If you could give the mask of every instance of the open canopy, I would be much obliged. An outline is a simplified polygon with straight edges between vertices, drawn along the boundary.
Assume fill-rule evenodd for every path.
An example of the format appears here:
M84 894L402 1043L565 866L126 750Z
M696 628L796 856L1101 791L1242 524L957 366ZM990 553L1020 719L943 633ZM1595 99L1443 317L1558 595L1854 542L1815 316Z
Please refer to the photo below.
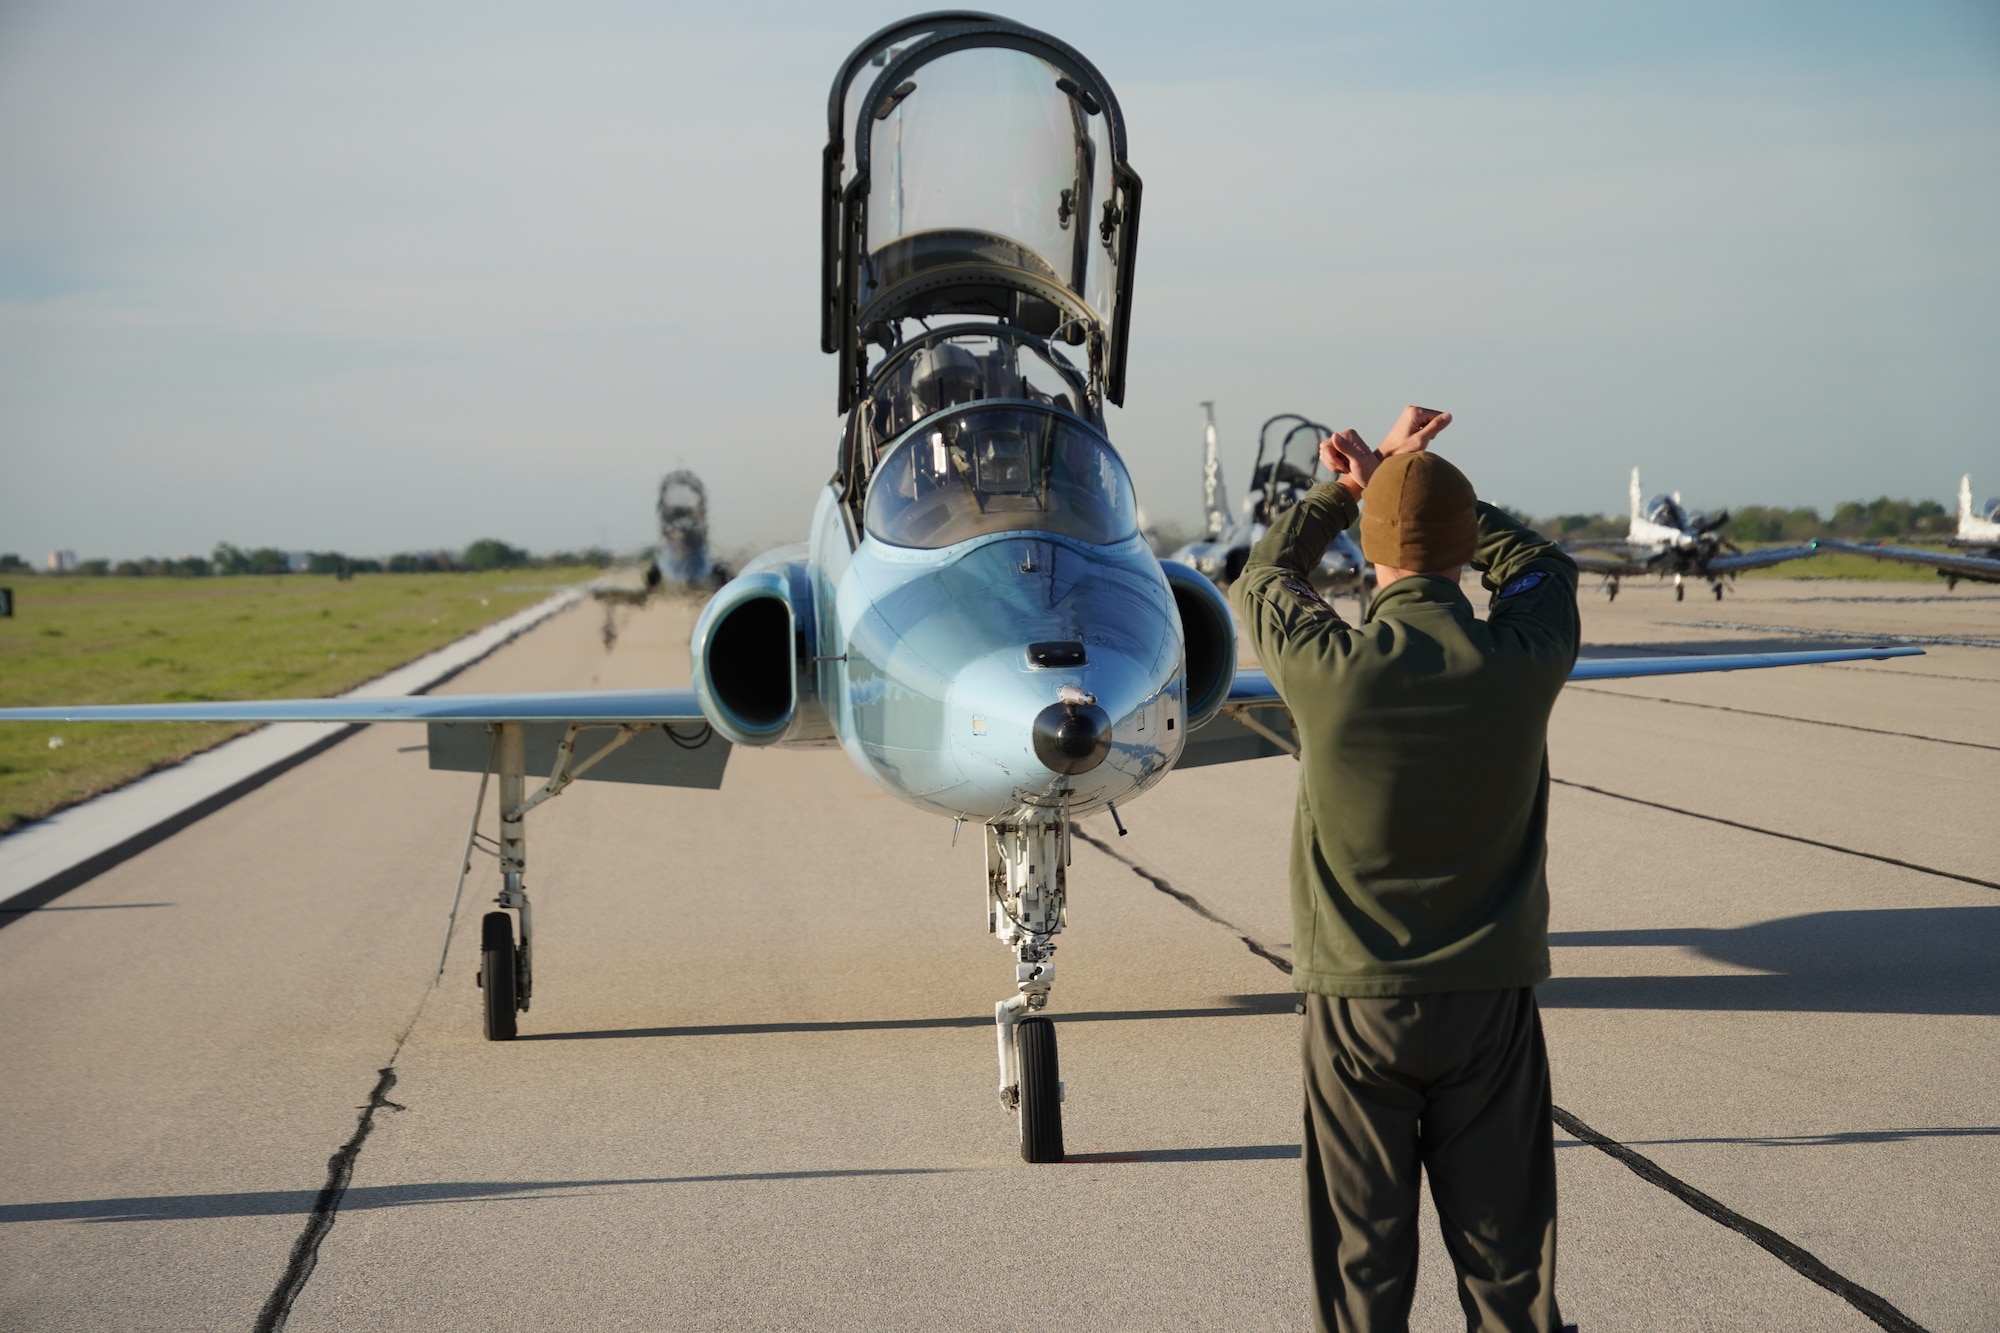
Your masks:
M830 94L823 204L822 347L841 356L839 410L846 411L867 392L869 343L893 350L903 337L902 321L945 315L981 316L1087 348L1093 389L1121 402L1141 182L1126 162L1124 126L1115 99L1093 66L1070 47L1044 34L989 15L950 10L912 18L873 35L844 64Z

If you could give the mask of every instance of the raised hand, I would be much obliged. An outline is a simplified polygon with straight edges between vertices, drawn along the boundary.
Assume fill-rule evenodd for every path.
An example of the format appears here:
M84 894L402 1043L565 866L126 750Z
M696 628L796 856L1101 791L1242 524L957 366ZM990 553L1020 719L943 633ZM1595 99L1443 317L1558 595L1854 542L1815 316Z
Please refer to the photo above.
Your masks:
M1407 406L1380 446L1379 453L1384 458L1400 453L1424 451L1437 434L1453 421L1450 413L1414 406Z
M1381 461L1381 456L1366 444L1355 430L1348 429L1339 432L1322 442L1319 448L1320 462L1331 472L1345 475L1345 484L1351 493L1358 496Z

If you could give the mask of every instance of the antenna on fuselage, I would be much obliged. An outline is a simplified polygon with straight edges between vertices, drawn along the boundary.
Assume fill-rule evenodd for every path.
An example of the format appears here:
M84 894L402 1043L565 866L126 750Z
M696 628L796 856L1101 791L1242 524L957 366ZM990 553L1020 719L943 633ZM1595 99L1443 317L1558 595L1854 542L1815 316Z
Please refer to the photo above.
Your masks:
M1206 414L1204 472L1204 507L1206 523L1206 535L1211 539L1219 537L1228 523L1228 506L1224 481L1221 472L1213 400L1200 403Z

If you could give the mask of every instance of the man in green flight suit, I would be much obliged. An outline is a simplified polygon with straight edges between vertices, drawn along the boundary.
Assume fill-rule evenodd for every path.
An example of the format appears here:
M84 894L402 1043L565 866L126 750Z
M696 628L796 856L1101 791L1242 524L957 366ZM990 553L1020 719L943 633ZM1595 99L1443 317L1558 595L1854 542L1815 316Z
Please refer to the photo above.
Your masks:
M1291 711L1302 762L1291 863L1295 987L1305 992L1305 1202L1318 1328L1357 1332L1406 1329L1416 1277L1418 1182L1427 1171L1469 1329L1556 1333L1556 1187L1549 1073L1534 987L1550 975L1546 862L1548 716L1578 652L1577 568L1559 548L1476 498L1469 480L1428 446L1451 416L1409 407L1377 452L1348 430L1322 443L1321 458L1336 475L1273 523L1231 591L1261 663ZM1359 537L1380 584L1358 627L1343 621L1307 582L1332 538L1353 523L1365 494ZM1482 621L1459 586L1468 562L1494 595Z

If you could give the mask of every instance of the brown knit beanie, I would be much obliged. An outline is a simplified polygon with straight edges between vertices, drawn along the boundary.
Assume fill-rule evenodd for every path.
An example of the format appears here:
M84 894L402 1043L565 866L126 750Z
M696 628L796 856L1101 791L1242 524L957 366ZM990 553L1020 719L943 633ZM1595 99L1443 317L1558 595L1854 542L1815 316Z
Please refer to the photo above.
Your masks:
M1445 571L1470 561L1476 542L1475 492L1462 472L1439 455L1426 451L1392 455L1378 467L1366 487L1359 535L1364 556L1372 563L1423 573Z

